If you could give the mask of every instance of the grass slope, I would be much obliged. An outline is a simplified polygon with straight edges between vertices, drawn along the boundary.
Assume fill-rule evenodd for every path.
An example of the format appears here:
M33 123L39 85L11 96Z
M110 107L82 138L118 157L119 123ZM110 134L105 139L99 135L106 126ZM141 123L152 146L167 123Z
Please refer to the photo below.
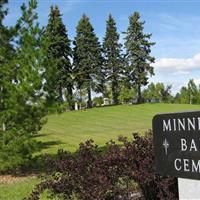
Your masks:
M111 139L117 139L117 136L121 135L125 135L130 137L132 132L138 131L142 134L151 127L152 118L156 113L171 112L191 110L200 110L200 105L168 104L143 104L141 105L136 105L132 106L124 105L90 109L85 111L76 111L68 112L58 115L52 115L48 117L48 121L38 136L37 139L44 142L44 148L42 153L46 152L51 153L56 153L57 149L63 148L68 150L73 151L77 148L79 143L86 140L90 138L94 139L97 144L103 145L107 141ZM28 177L26 180L11 184L0 184L0 200L20 200L24 198L30 191L32 187L39 181L35 178ZM44 196L42 199L46 199Z
M56 153L57 149L62 148L72 151L76 150L79 144L79 143L91 138L95 140L96 143L102 145L106 142L111 139L116 139L120 135L124 135L130 137L132 132L139 132L143 133L147 130L151 128L151 122L154 115L158 113L167 112L172 112L190 110L195 110L200 109L200 105L172 104L144 104L140 105L123 105L89 109L84 111L76 111L68 112L58 115L53 115L49 116L47 124L43 128L38 138L45 143L43 152Z

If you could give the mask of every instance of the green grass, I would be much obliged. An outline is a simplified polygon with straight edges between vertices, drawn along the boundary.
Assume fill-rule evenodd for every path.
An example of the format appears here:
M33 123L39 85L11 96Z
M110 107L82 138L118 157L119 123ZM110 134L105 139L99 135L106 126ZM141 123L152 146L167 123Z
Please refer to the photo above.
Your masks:
M102 145L107 141L111 139L116 139L120 135L131 137L131 132L139 132L142 134L147 130L151 128L152 119L155 114L159 113L192 110L200 110L200 105L168 104L143 104L141 105L135 105L131 106L127 105L114 106L90 109L85 111L76 111L68 112L58 115L49 115L47 124L43 128L37 138L37 140L44 142L43 147L46 147L39 153L56 153L58 149L63 148L70 151L74 151L78 148L79 143L91 138L94 139L97 144ZM18 183L8 184L0 184L0 200L20 200L27 195L38 181L37 179L28 177L26 180L20 181ZM44 196L42 199L46 199Z
M1 184L0 185L0 200L22 200L24 198L30 193L34 186L38 181L36 178L30 177L28 177L24 180L20 180L13 183Z
M22 200L29 195L36 184L39 183L39 179L35 177L27 177L24 179L15 181L14 183L0 184L0 200ZM48 193L46 190L44 193L40 195L40 200L47 200ZM58 198L54 198L53 200L58 200Z
M55 153L60 148L72 151L77 150L79 143L91 138L94 139L97 144L102 145L106 142L111 139L116 139L120 135L131 137L131 133L136 132L144 133L147 130L151 128L151 124L152 118L156 113L169 112L183 111L188 110L195 110L200 109L200 105L176 104L144 104L140 105L135 105L131 106L127 105L112 106L108 107L98 108L89 109L84 111L76 111L68 112L58 115L52 115L48 117L48 123L44 126L38 139L45 142L45 148L42 152L49 153Z

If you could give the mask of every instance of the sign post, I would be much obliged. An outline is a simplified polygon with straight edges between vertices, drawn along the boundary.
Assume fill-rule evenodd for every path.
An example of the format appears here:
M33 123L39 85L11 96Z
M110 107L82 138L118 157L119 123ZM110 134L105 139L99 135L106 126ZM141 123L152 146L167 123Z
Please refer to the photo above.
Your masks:
M198 180L185 179L183 178L178 178L179 197L179 199L184 200L196 200L200 199L200 181Z
M179 192L179 199L200 199L200 111L195 111L193 112L169 113L156 115L153 119L154 145L155 150L156 168L159 174L164 175L170 175L178 178Z

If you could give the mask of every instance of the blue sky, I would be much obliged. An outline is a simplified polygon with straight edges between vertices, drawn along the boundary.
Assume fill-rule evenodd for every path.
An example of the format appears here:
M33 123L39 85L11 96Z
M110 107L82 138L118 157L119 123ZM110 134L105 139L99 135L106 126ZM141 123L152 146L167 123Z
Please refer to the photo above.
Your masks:
M155 76L150 79L150 81L156 82L160 81L166 84L173 84L173 93L180 89L181 85L186 85L189 79L193 78L197 84L200 84L200 5L200 1L196 0L159 0L120 0L76 0L72 1L64 0L39 0L38 9L40 25L46 25L48 19L49 9L51 5L58 5L63 15L63 21L67 28L70 39L73 39L75 35L75 29L78 21L82 15L84 13L89 16L92 24L101 42L105 32L105 22L110 12L116 20L119 34L126 30L128 25L128 16L135 11L140 12L142 20L146 21L145 28L145 33L152 33L152 41L156 42L156 44L152 49L152 54L157 59L154 65L155 69ZM29 0L10 0L8 5L9 9L9 14L4 22L8 25L12 25L20 15L20 6L23 2L27 3ZM121 33L121 41L123 41L123 36Z

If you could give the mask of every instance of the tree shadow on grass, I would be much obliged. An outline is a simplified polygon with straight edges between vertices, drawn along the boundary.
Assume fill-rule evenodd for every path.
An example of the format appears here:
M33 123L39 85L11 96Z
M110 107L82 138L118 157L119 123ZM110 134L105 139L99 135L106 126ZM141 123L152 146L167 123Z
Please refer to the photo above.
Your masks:
M54 141L47 141L45 142L39 141L37 145L38 147L38 151L39 151L50 148L51 147L57 145L64 144L64 143L58 140Z
M53 160L57 158L57 153L53 153L55 154L40 154L36 156L31 160L29 168L28 167L29 171L27 171L38 175L44 172L46 172L46 166L48 158ZM40 151L44 149L47 149L55 145L59 145L64 144L64 143L58 140L55 141L39 142L39 145ZM101 150L99 151L104 154L108 149L106 145L105 145L97 147ZM71 153L75 155L76 155L79 149L78 147L76 152L69 152ZM67 150L63 150L64 152L68 152Z
M36 155L34 156L25 163L23 163L25 164L18 169L20 170L15 171L15 175L21 176L25 176L33 174L37 175L42 173L45 172L45 166L47 158L52 157L50 158L54 158L56 155L57 154L44 153L40 153L42 150L50 148L50 147L59 145L64 144L64 143L58 140L54 141L47 141L43 142L41 141L37 141L37 150L35 151Z
M9 172L7 173L16 176L22 176L39 175L46 172L47 162L49 159L53 160L57 158L57 153L42 153L42 150L48 149L52 147L52 146L56 146L60 147L57 145L66 144L59 140L56 140L52 141L37 141L36 147L37 146L34 156L31 157L33 158L28 159L26 163L25 163L21 166L20 167ZM99 151L104 154L108 149L106 145L104 145L98 147ZM79 148L76 149L78 150L72 153L72 154L76 155Z
M40 133L35 135L34 134L33 138L37 138L44 137L51 135L50 133Z

